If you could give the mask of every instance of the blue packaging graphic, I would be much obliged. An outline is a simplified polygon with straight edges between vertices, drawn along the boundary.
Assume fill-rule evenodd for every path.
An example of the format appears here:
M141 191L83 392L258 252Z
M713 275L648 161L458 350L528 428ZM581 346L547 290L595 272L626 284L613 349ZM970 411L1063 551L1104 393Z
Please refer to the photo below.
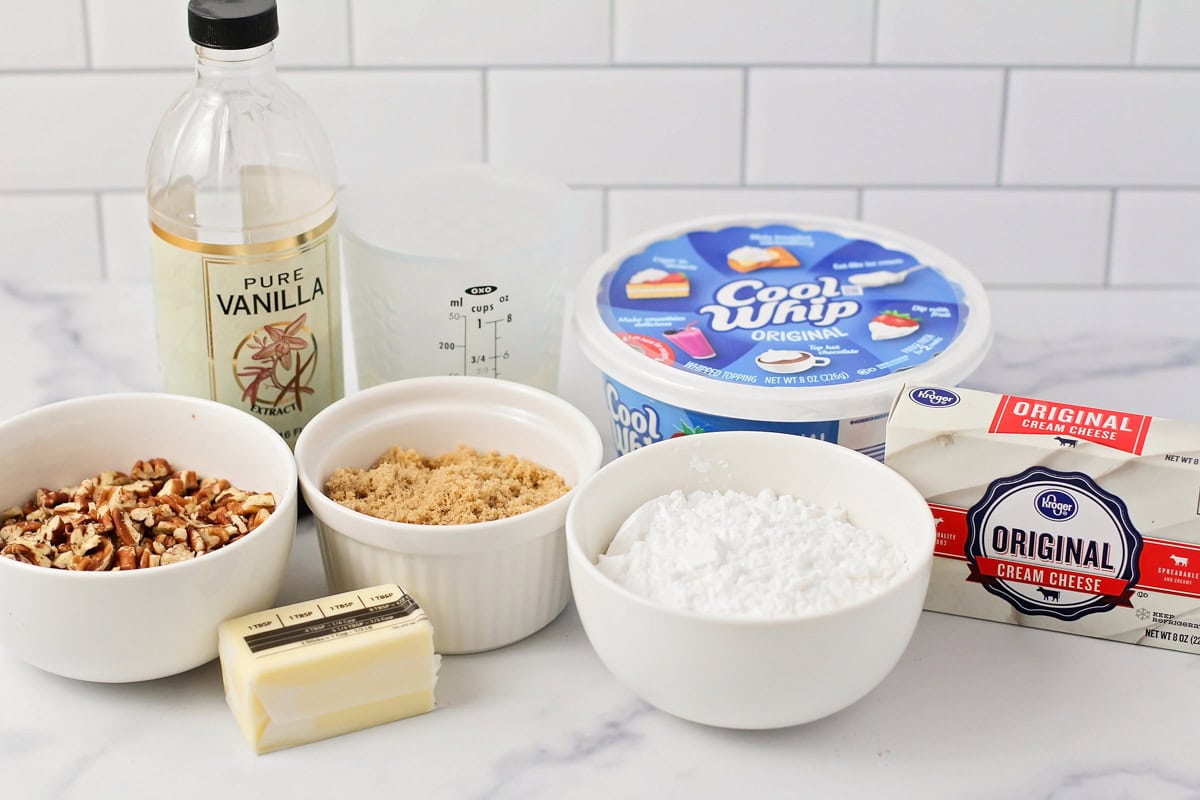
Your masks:
M924 364L946 350L964 328L969 312L960 288L907 252L832 232L780 224L757 227L735 226L713 231L697 231L656 243L629 257L600 281L598 307L603 324L625 343L661 364L726 383L772 387L831 386L883 377Z

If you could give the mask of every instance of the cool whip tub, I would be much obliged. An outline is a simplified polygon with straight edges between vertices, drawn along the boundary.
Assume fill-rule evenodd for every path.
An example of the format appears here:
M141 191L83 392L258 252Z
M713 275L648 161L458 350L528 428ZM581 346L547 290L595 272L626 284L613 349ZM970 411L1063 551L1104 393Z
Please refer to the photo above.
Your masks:
M763 215L703 218L655 230L605 254L588 270L575 299L574 321L584 353L601 370L616 451L619 456L661 440L689 434L725 430L780 431L839 443L879 459L883 456L886 417L895 396L905 381L953 385L966 378L984 357L991 340L990 310L982 286L966 268L944 252L903 234L854 221L814 216Z

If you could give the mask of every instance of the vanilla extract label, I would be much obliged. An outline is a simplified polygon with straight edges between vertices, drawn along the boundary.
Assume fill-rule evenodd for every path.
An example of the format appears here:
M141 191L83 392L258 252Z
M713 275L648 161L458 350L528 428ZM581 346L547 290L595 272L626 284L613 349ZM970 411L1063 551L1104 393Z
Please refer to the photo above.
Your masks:
M324 286L319 275L309 282L305 281L302 269L295 269L290 274L286 272L267 276L268 285L281 279L286 283L289 279L295 281L295 285L271 289L258 286L258 278L247 277L242 280L248 292L242 294L216 295L216 301L221 313L226 316L272 314L288 311L308 304L325 295Z
M168 390L207 397L246 410L270 424L291 446L306 423L341 394L339 260L334 216L330 219L306 233L285 240L247 245L209 245L183 239L155 230L154 255L160 350Z

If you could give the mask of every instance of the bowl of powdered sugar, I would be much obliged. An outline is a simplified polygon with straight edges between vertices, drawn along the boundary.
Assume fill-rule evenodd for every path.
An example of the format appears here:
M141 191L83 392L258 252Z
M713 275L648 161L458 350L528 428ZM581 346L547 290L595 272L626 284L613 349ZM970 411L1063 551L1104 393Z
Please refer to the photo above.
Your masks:
M783 727L818 719L850 705L877 686L897 662L916 626L929 578L935 534L932 516L920 494L903 478L872 459L842 447L803 437L768 432L724 432L669 440L631 453L610 464L579 487L566 522L571 585L584 629L601 660L622 683L654 706L685 719L722 727L754 729Z

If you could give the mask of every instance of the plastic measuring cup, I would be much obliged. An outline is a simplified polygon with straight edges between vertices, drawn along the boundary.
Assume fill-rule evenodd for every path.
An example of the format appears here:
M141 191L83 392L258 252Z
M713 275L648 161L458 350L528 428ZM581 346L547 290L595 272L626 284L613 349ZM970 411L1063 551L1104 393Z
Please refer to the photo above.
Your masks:
M351 187L340 195L347 288L359 383L362 388L401 378L435 375L464 375L503 378L555 392L561 341L565 269L571 256L579 212L569 188L548 179L509 169L477 164L455 164L412 170L387 187Z

